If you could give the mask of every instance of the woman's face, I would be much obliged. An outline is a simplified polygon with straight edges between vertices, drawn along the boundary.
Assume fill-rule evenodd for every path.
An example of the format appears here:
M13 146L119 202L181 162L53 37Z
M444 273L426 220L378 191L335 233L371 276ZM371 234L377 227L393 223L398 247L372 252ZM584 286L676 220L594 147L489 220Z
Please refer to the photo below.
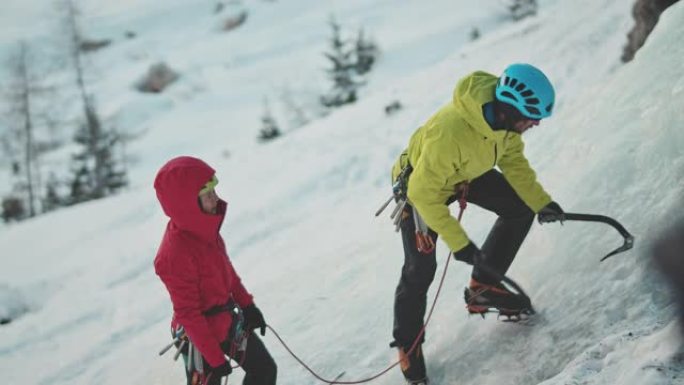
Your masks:
M201 210L205 213L214 215L217 214L218 208L218 203L219 199L214 189L211 190L199 195L199 202Z

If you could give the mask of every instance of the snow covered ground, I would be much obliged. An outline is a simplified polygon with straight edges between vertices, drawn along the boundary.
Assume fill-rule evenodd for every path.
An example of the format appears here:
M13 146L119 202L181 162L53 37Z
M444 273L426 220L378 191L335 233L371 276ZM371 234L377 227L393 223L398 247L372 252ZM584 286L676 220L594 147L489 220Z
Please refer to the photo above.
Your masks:
M329 379L345 371L342 381L368 377L397 359L390 348L393 296L403 259L400 241L387 217L373 218L374 211L389 194L389 169L414 130L450 97L456 80L477 68L498 73L509 63L521 61L539 65L558 87L556 115L525 134L526 153L546 189L567 211L613 215L636 236L636 248L599 264L600 257L622 243L618 233L603 224L535 225L509 273L528 291L539 314L526 326L468 317L461 296L470 272L464 264L452 263L427 334L425 353L433 384L522 385L618 384L635 385L684 384L684 352L675 324L671 294L650 266L649 243L666 227L682 216L681 203L684 192L684 60L684 3L675 4L665 14L633 62L622 66L618 57L632 23L629 2L613 0L540 0L540 14L517 23L508 21L501 2L431 1L252 1L231 4L226 13L247 8L248 22L232 32L220 32L221 17L212 13L214 2L130 0L109 3L81 0L85 29L91 37L115 37L114 44L90 57L99 109L128 131L145 133L127 149L139 159L131 170L132 188L114 197L69 208L0 229L0 318L22 316L0 328L0 371L4 384L180 384L185 380L181 365L156 354L167 341L171 304L151 264L166 221L151 186L154 173L168 158L183 154L199 156L217 168L218 191L230 204L222 232L234 264L269 322L310 365ZM331 14L349 28L364 26L384 52L356 104L339 109L264 145L255 142L264 95L271 95L277 119L286 119L277 106L277 92L287 86L302 103L327 89L324 58ZM6 55L18 35L48 42L48 1L5 0L0 10L5 25L0 33L0 54ZM140 95L132 87L149 65L162 60L181 73L180 80L161 95ZM298 365L270 334L264 339L279 365L279 384L318 384ZM495 217L471 205L465 213L464 226L473 240L482 243ZM398 368L374 382L379 385L403 383ZM405 108L388 118L383 107L399 99ZM440 242L438 251L439 275L449 252ZM468 38L471 27L478 27L484 35L472 43ZM138 32L135 40L122 38L127 29ZM229 383L239 383L242 375L235 373Z

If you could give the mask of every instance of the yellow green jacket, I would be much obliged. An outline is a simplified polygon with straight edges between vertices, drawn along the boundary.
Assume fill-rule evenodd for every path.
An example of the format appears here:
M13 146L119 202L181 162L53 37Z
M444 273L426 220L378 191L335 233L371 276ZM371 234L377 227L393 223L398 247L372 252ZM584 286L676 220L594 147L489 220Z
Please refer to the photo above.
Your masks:
M519 196L535 213L553 200L540 185L523 152L524 144L520 134L504 130L492 130L483 115L483 105L494 100L494 92L498 77L478 70L459 81L454 91L453 101L443 107L412 135L408 147L401 155L392 170L392 177L395 181L401 169L410 163L414 169L409 178L407 195L410 203L416 208L428 226L440 235L452 251L457 251L468 245L469 239L457 219L450 214L447 202L456 192L457 186L463 182L469 182L497 166Z

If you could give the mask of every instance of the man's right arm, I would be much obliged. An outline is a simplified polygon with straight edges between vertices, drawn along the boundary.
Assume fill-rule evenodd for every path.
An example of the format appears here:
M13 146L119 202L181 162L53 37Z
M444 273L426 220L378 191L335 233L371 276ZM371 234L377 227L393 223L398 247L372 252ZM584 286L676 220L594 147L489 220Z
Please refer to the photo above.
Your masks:
M456 148L448 151L437 148L423 150L409 179L408 188L408 197L410 202L417 210L429 228L438 233L447 244L451 251L458 251L462 249L469 243L469 239L457 219L452 216L446 203L449 198L454 192L449 191L447 184L448 177L456 172L458 168L458 152Z

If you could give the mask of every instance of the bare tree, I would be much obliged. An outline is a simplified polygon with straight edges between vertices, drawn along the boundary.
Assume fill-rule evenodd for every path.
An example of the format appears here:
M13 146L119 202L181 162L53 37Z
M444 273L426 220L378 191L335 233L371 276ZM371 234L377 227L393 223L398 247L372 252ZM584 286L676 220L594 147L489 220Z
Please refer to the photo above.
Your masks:
M291 129L298 128L307 124L309 120L303 106L296 101L295 100L291 90L288 86L284 86L279 93L279 97L288 118L289 128Z
M17 73L20 83L21 112L24 118L25 146L25 159L24 157L28 196L29 210L29 216L33 217L36 213L34 202L34 180L32 174L34 153L33 155L33 126L31 118L31 89L28 71L27 56L27 49L25 43L21 42L19 50L19 59L17 69Z
M65 6L65 21L69 43L69 52L71 61L76 77L77 86L83 109L84 122L77 132L75 138L76 142L83 145L83 151L74 155L74 178L72 184L72 204L87 200L100 198L116 191L127 184L125 173L116 164L113 150L115 145L121 144L118 136L113 130L105 130L96 109L94 98L88 91L86 87L83 52L81 48L84 39L78 24L79 11L72 0L64 0Z
M41 152L36 140L35 135L36 98L48 88L41 87L39 80L32 73L30 66L31 62L28 45L24 42L20 42L15 53L8 62L10 71L10 84L5 94L6 99L10 108L8 112L8 120L9 130L5 134L3 141L4 147L8 149L13 162L12 166L14 175L23 174L14 188L15 192L26 192L25 204L28 208L28 216L33 218L38 212L36 205L38 200L37 193L40 188L40 172L38 158Z

